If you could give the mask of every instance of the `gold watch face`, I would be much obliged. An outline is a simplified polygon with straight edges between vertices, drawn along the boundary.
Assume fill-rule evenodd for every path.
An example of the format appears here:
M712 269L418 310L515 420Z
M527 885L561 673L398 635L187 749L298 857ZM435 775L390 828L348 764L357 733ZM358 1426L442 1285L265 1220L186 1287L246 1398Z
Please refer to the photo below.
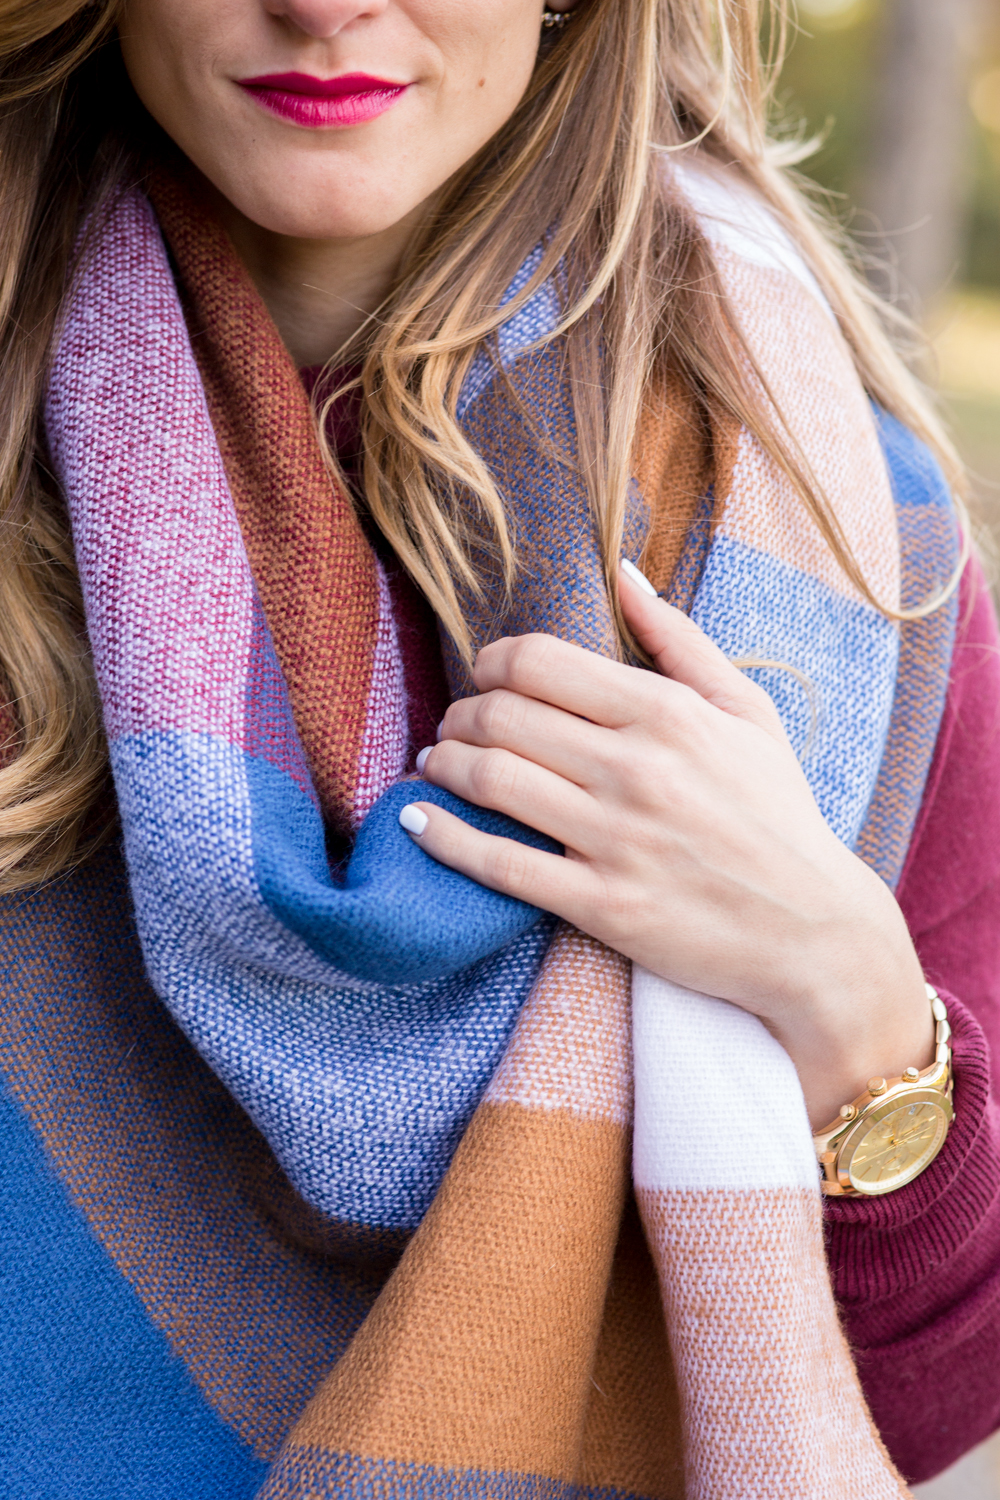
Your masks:
M852 1140L848 1160L841 1165L855 1190L870 1195L890 1192L912 1180L934 1159L943 1144L951 1117L950 1104L940 1095L940 1102L925 1095L921 1098L906 1098L893 1105L889 1100L859 1137Z

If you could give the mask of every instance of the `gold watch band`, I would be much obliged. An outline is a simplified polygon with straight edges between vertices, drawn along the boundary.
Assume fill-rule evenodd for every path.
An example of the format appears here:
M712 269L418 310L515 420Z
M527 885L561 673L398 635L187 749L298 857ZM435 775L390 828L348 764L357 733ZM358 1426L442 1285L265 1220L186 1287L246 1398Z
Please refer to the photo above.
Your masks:
M828 1196L882 1195L906 1185L928 1167L942 1147L953 1117L951 1032L946 1007L932 986L925 985L935 1023L935 1059L927 1069L907 1068L899 1078L869 1078L867 1090L841 1108L838 1118L814 1134L813 1140L821 1172L821 1190Z

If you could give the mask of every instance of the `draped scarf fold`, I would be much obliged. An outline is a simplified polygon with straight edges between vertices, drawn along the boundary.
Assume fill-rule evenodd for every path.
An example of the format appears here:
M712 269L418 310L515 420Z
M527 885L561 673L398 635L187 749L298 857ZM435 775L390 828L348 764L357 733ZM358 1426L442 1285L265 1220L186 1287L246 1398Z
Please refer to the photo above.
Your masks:
M433 863L397 826L398 809L416 796L450 805L481 827L544 843L540 835L409 779L405 680L385 576L349 501L328 480L300 378L224 234L176 182L160 178L150 200L132 192L107 214L74 285L52 367L45 417L52 462L68 500L121 817L128 899L112 854L64 885L4 909L25 978L9 985L3 1067L78 1210L213 1412L254 1458L231 1492L292 1500L329 1496L550 1497L582 1493L670 1500L820 1499L907 1493L872 1424L838 1321L824 1262L817 1174L801 1091L789 1058L753 1016L639 970L589 937ZM703 417L678 384L650 394L641 427L626 549L729 655L779 664L752 669L774 698L826 819L892 885L905 858L941 715L955 624L953 603L899 628L852 589L799 502L750 434L720 412ZM958 548L947 490L928 452L893 419L870 408L828 309L793 263L734 231L716 205L702 220L737 317L877 596L891 606L921 602L952 573ZM507 293L512 315L472 368L458 406L464 432L495 473L518 536L520 573L511 597L468 602L473 642L540 629L603 652L614 639L596 534L575 454L573 408L548 285L524 297L537 261L530 256ZM330 872L329 832L354 838L345 873ZM460 663L444 641L453 692L466 691ZM112 912L123 936L99 939Z

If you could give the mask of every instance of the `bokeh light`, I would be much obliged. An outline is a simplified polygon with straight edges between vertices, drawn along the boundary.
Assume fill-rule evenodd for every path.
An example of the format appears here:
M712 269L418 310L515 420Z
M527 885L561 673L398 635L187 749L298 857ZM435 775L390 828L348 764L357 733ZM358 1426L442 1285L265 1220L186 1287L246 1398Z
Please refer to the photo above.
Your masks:
M797 8L800 22L804 24L813 24L823 29L834 30L845 29L852 26L862 19L867 8L867 0L799 0Z
M969 103L973 114L980 125L989 131L1000 134L1000 66L989 69L975 78L969 93Z

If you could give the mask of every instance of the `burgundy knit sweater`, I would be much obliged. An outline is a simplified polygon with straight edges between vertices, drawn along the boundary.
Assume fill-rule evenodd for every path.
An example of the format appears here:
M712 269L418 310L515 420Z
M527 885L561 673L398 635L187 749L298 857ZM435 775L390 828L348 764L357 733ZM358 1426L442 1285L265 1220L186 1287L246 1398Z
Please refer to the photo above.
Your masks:
M827 1243L833 1285L873 1415L899 1468L913 1482L934 1476L1000 1425L1000 1103L993 1059L1000 1047L1000 634L979 563L972 561L963 577L958 632L945 711L917 825L898 895L927 976L945 995L954 1032L956 1119L940 1156L913 1184L884 1198L826 1201Z

